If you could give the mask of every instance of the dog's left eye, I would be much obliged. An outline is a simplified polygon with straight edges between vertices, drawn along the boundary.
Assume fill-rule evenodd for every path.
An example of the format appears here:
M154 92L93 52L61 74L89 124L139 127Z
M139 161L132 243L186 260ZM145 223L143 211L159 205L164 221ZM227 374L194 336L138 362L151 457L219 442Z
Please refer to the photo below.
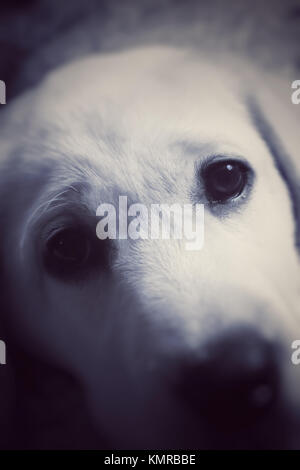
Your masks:
M207 164L202 173L202 178L204 182L206 196L209 201L223 203L238 197L243 191L247 183L247 178L249 171L248 167L242 161L228 160L222 160L221 161L217 161Z

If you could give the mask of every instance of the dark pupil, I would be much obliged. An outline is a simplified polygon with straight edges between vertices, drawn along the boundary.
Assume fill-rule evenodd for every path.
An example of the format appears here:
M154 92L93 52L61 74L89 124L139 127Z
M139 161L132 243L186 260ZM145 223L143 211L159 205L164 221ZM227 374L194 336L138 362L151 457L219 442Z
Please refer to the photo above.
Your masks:
M236 197L242 192L245 184L245 173L240 165L235 162L226 162L222 163L216 163L209 166L206 171L205 178L206 191L209 199L216 201L225 201L231 198Z
M79 226L73 226L62 230L52 235L47 241L44 248L43 257L43 264L49 274L64 281L83 280L98 269L109 269L112 251L110 240L99 241L96 236L95 232L91 231L91 228Z
M85 235L81 231L77 231L74 229L67 229L53 236L48 243L47 247L50 255L63 262L71 264L76 265L83 263L86 259L88 255L89 249L89 244L87 239Z

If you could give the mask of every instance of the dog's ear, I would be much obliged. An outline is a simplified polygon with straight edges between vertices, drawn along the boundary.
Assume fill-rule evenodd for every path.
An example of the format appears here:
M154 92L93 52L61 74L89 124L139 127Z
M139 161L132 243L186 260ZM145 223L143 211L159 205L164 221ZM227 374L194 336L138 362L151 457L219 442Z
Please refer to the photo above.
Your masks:
M5 353L5 358L2 356L3 361L0 360L0 448L5 449L10 448L15 438L15 414L17 398L17 392L15 378L15 371L13 357L14 346L8 331L8 320L11 316L12 312L9 304L7 275L4 265L5 240L9 235L8 215L12 210L12 200L11 193L16 189L10 184L11 179L10 174L15 171L14 165L10 166L7 157L11 151L13 139L8 139L3 136L1 132L3 129L2 112L1 110L0 130L0 219L1 223L0 238L0 340L3 341L2 345L2 349Z
M292 99L292 80L287 78L280 77L276 77L266 74L261 81L254 81L256 86L247 97L247 104L254 124L267 145L282 176L286 182L291 196L296 223L296 241L298 249L300 249L300 105L293 104Z

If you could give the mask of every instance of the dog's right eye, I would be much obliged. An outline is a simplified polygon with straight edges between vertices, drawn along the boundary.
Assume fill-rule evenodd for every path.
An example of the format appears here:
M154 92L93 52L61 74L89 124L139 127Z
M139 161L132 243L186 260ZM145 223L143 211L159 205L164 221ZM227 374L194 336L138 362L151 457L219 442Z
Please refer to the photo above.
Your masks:
M91 271L98 267L108 267L109 248L105 242L98 239L95 234L82 227L71 227L57 231L48 238L45 245L43 258L44 264L48 272L54 276L69 279L81 277L86 277Z
M48 254L59 263L66 264L74 267L82 266L87 259L89 255L91 247L91 244L87 236L83 233L74 229L67 229L59 232L50 238L47 245Z

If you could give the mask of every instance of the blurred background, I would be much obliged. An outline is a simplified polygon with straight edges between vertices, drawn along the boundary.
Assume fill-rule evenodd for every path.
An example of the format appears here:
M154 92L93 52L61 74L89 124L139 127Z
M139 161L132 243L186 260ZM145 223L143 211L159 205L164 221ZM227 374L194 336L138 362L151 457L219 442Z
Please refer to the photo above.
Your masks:
M2 0L0 8L0 78L6 82L8 100L26 88L35 84L50 69L66 61L80 56L89 52L118 50L139 44L154 43L188 46L199 49L219 48L248 55L267 67L277 70L293 69L295 76L300 67L300 0L128 0L73 0L69 2L58 0Z

